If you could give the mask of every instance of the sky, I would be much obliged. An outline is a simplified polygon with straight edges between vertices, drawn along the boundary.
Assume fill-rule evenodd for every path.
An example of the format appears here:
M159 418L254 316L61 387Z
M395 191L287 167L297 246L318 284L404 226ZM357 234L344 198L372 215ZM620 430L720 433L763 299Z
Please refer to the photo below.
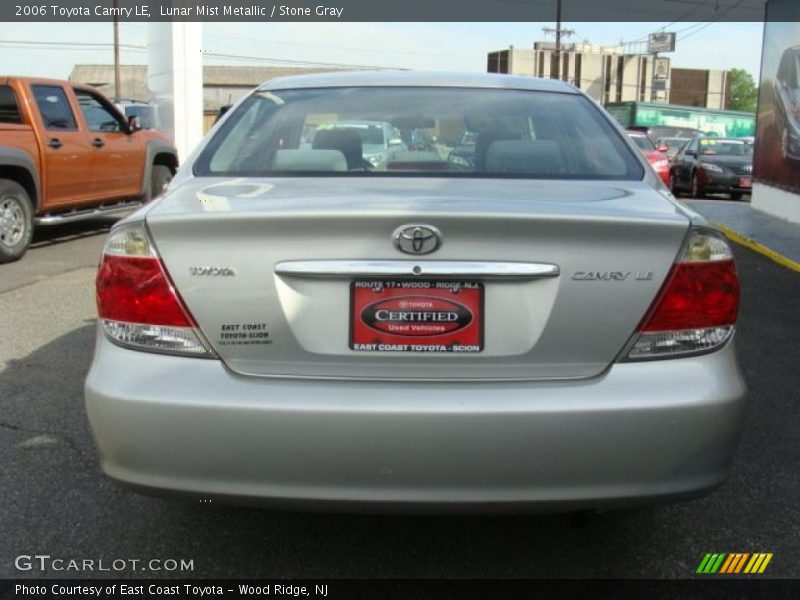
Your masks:
M363 66L484 72L486 68L486 53L511 46L530 47L534 41L552 40L541 29L554 23L203 23L204 64L259 65L317 62ZM112 24L104 23L0 23L0 71L5 74L61 78L66 79L75 64L113 64ZM672 24L668 31L677 31L676 52L671 54L672 64L678 67L720 69L743 68L758 80L764 23L687 23ZM669 24L647 22L611 23L566 23L562 26L576 32L564 42L588 42L604 45L616 45L642 39ZM123 47L122 64L146 64L147 23L122 23L120 27L121 43L135 47ZM213 54L223 54L246 58L220 58ZM633 47L640 51L643 47L641 43ZM54 48L56 42L66 43Z

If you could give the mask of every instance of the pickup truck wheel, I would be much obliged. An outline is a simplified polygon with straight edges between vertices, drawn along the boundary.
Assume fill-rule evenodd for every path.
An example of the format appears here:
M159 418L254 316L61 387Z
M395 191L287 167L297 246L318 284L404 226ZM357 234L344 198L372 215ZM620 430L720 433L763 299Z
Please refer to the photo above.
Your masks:
M0 263L6 263L16 261L24 255L31 241L33 228L33 211L31 201L25 189L13 180L0 179Z
M162 193L164 189L172 179L174 175L173 171L168 166L160 164L154 164L151 173L151 180L150 199L154 199Z

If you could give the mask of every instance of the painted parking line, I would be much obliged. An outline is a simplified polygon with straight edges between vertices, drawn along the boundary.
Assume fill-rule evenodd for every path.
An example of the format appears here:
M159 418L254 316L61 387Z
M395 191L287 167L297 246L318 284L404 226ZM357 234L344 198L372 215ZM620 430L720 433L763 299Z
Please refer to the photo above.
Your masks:
M735 242L763 255L782 266L800 273L800 263L797 262L733 230L720 223L715 223L715 225L722 230L726 237Z

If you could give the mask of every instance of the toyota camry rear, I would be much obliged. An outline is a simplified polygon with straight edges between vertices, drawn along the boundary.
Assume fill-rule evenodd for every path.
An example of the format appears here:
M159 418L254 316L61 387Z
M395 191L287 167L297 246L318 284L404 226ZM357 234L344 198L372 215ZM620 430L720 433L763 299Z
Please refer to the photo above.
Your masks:
M722 482L733 458L743 421L745 389L732 350L740 290L731 248L722 236L672 198L635 147L599 106L566 83L535 78L382 72L307 76L272 80L238 103L205 139L161 198L116 226L108 237L97 277L98 326L96 354L86 385L87 411L108 476L140 491L300 507L507 511L621 506L701 495ZM386 161L369 161L364 150L379 133L389 149ZM467 152L459 142L467 135L476 141Z

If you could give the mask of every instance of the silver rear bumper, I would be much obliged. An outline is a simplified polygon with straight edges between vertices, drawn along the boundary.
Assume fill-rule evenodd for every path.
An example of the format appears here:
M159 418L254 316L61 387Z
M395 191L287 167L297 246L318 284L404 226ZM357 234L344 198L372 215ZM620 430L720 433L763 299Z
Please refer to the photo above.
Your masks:
M745 410L745 390L730 344L719 352L695 358L615 365L604 375L590 380L551 382L412 383L258 378L233 375L218 361L155 355L115 347L100 335L93 365L86 383L87 410L107 474L122 483L147 491L249 503L313 507L445 510L515 511L614 507L702 494L722 482L737 446Z

